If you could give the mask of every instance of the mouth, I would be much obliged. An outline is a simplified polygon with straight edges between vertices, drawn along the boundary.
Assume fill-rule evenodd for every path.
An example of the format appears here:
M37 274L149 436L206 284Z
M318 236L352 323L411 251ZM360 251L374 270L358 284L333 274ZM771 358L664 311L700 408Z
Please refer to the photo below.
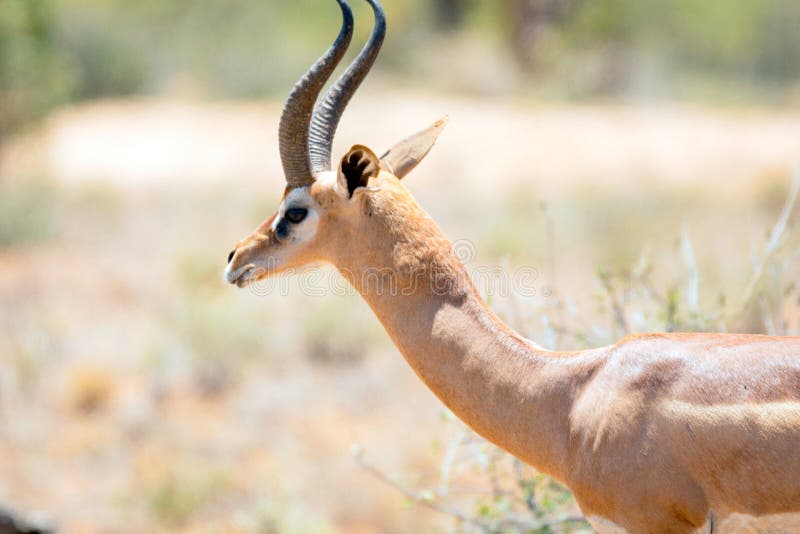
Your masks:
M256 267L254 264L249 264L232 271L226 269L225 278L229 283L237 286L240 288L246 287L249 283L255 279Z

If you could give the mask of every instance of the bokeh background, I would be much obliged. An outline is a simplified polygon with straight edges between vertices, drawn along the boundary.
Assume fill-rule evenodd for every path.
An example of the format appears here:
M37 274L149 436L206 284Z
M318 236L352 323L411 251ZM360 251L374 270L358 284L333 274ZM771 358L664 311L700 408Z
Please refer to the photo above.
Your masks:
M485 443L454 419L410 371L364 303L352 294L307 295L291 280L268 294L234 290L221 281L225 257L233 244L273 212L283 188L277 149L277 126L283 99L296 79L336 35L340 19L334 0L140 0L0 0L0 504L11 517L68 532L588 532L566 490ZM451 120L431 155L405 182L452 239L469 240L476 253L467 266L496 273L531 266L538 272L536 295L519 295L485 283L481 288L494 310L522 333L551 348L578 348L610 343L630 331L703 330L798 334L799 232L792 172L800 157L800 3L792 0L385 0L390 29L378 64L343 118L334 153L361 142L379 151L447 113ZM367 3L351 0L357 17L351 60L370 31L372 19Z

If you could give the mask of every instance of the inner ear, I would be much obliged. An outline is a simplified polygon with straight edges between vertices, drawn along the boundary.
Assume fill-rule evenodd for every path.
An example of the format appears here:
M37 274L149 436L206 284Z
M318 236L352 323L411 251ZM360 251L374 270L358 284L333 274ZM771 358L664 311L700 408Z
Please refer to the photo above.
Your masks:
M370 177L377 176L380 168L379 160L369 148L359 145L354 145L341 160L338 176L340 183L347 186L348 194L351 198L357 188L366 186Z

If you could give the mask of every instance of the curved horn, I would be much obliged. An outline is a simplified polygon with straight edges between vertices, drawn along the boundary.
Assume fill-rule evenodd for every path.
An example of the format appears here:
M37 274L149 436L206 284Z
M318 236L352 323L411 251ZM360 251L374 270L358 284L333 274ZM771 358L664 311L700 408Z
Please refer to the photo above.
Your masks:
M342 12L343 21L341 29L336 39L329 49L317 60L296 84L288 97L281 116L279 130L279 142L281 159L287 184L294 187L307 185L314 180L310 164L308 150L309 127L313 108L317 98L324 85L342 58L350 43L353 29L353 17L351 9L345 0L337 0Z
M325 95L315 108L309 132L309 155L312 169L314 173L331 170L331 149L337 126L348 103L369 72L379 53L386 31L386 19L384 11L378 0L367 0L374 12L375 22L371 36L362 50L354 61Z

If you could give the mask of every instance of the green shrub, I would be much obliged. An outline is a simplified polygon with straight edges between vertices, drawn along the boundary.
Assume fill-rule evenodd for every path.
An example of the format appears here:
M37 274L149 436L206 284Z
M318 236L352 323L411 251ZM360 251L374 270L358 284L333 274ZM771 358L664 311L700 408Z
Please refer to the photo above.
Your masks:
M0 248L7 248L40 242L53 236L56 231L58 205L57 191L54 186L45 182L32 181L28 182L0 184Z

